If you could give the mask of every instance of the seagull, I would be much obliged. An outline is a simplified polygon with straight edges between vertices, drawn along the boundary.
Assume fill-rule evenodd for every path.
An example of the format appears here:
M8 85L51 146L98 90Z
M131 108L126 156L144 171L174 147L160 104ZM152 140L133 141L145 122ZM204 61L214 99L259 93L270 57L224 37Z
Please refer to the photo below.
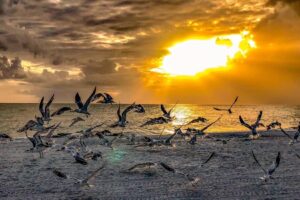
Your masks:
M105 163L103 163L103 164L89 175L85 178L83 179L79 179L71 177L64 173L56 169L53 170L53 173L60 178L65 179L71 179L75 180L75 184L79 184L77 185L82 186L92 187L93 186L89 184L89 181L93 178L105 167Z
M31 142L33 147L29 150L33 152L38 152L40 156L40 158L43 158L43 151L47 148L51 147L51 145L45 144L42 140L41 135L40 137L41 132L37 131L39 132L37 132L32 136L34 137L29 137L27 134L27 132L25 132L26 136L30 141Z
M300 127L299 125L298 131L295 132L294 137L291 137L285 130L280 127L280 129L282 132L283 133L290 139L289 145L293 145L294 143L298 142L298 138L300 134Z
M220 111L228 111L229 114L232 114L232 108L238 100L239 97L237 96L234 101L229 108L230 109L222 109L214 107L215 110Z
M265 126L267 127L267 130L271 130L272 128L276 128L277 125L280 129L281 125L281 123L277 121L273 121L275 122L271 122L269 125Z
M0 133L0 138L7 139L9 139L11 141L14 139L9 135L5 133Z
M209 124L203 128L199 130L196 129L196 132L193 137L189 140L189 144L193 145L195 144L197 140L197 136L203 136L207 133L203 132L206 130L211 126L217 122L223 117L221 116L213 122Z
M54 127L50 129L49 133L45 136L45 141L46 139L45 144L46 144L50 146L53 144L52 138L53 134L57 128L61 125L61 122L59 122L59 123L54 126Z
M270 179L272 179L272 175L278 167L280 163L281 155L279 151L276 158L276 159L271 165L268 169L269 170L264 169L257 159L253 151L252 150L252 155L255 161L263 171L266 174L262 177L260 177L260 179L266 182L267 181Z
M143 143L145 144L139 145L136 147L141 146L146 146L144 145L152 147L155 146L163 146L161 145L168 146L173 146L173 145L172 141L174 137L179 133L177 132L181 129L175 129L174 133L165 139L160 139L160 138L164 131L164 128L160 135L158 139L156 139L145 136L144 139L147 142Z
M78 92L76 93L75 98L75 102L77 105L78 109L75 109L73 112L81 113L86 115L87 118L90 114L88 111L88 108L96 92L96 86L93 91L89 97L86 101L85 104L83 104L80 96Z
M177 103L168 111L166 110L164 105L162 103L160 106L161 110L163 113L163 117L168 118L166 119L171 120L172 119L171 114L171 113L177 104Z
M196 118L192 120L188 123L186 124L189 125L195 123L204 122L209 121L207 119L202 117L197 117L199 118Z
M98 132L94 135L98 136L98 138L102 141L101 145L103 145L112 149L113 149L112 145L115 140L119 138L119 136L116 136L111 140L106 139L102 133L100 132Z
M145 109L144 108L141 104L138 104L134 106L134 112L139 113L145 113Z
M42 116L43 121L48 122L51 120L50 115L50 110L49 108L52 103L54 99L54 93L48 101L45 107L44 104L44 97L42 97L42 98L39 105L39 110Z
M30 120L26 123L24 127L20 128L17 132L27 132L28 130L37 131L47 131L52 128L54 127L54 125L46 127L44 127L44 122L42 118L40 117L36 117L35 116L36 120Z
M101 97L103 97L103 100L98 101L97 103L107 104L111 104L115 103L112 96L111 95L107 93L103 93L102 95L102 93L98 93L98 95L97 93L93 99L93 102L97 100Z
M76 148L72 146L71 147L67 147L65 146L64 150L71 153L71 154L75 160L75 162L83 165L87 165L88 164L86 160L82 157Z
M125 127L128 122L126 118L127 117L127 113L135 109L138 109L135 111L140 112L144 111L143 110L143 107L140 106L135 104L134 102L133 104L132 104L125 109L122 113L122 115L120 109L120 104L119 104L117 112L118 117L118 121L110 126L113 127L117 127L117 126L121 127Z
M68 126L71 127L75 124L81 121L86 121L84 119L80 117L75 117L77 118L73 118L71 124Z
M149 126L147 125L161 124L168 123L168 120L166 118L162 117L158 117L156 118L152 118L150 119L140 126L140 127Z
M261 123L260 122L260 121L262 117L263 112L261 111L260 111L256 121L254 124L250 125L244 121L242 117L240 115L239 118L241 125L242 125L251 130L252 135L249 137L252 139L257 139L260 135L258 134L256 129L260 126L265 126Z
M192 185L196 184L199 180L200 179L196 177L196 178L191 177L189 174L186 174L182 172L175 169L169 165L163 162L158 163L160 164L160 166L164 167L162 168L172 173L181 175L185 177Z
M104 123L100 124L99 124L86 129L81 130L76 132L77 133L79 133L83 134L84 137L88 137L93 135L93 130L97 128L102 126Z

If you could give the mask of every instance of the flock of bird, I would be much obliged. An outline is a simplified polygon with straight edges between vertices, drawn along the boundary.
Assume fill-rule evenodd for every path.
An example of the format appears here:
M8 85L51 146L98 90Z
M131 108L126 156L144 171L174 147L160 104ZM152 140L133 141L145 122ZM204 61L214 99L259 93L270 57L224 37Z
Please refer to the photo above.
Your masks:
M83 179L74 178L57 169L53 169L53 174L62 179L71 179L82 186L90 186L89 181L99 173L105 166L105 162L101 151L93 151L87 146L85 141L87 138L96 137L100 140L99 144L107 147L113 149L113 145L116 140L121 139L127 140L129 145L135 145L135 147L144 147L165 146L174 147L173 139L177 136L181 137L190 145L195 145L198 137L206 138L210 136L205 131L219 121L223 115L218 118L201 129L187 128L184 132L183 127L189 126L196 123L207 122L208 120L203 117L196 118L187 123L175 128L174 133L167 137L161 137L164 129L158 137L143 136L139 141L135 134L124 134L124 129L128 123L127 116L129 112L144 113L146 112L142 105L134 103L125 108L121 113L120 103L117 110L117 118L116 122L108 126L110 128L121 127L123 131L119 133L113 133L109 130L98 131L97 128L103 127L104 123L94 125L86 129L80 130L71 135L63 134L53 134L60 127L61 122L50 126L51 119L67 112L76 112L78 115L70 121L69 128L80 122L84 122L91 114L88 107L94 102L105 104L111 104L115 103L113 97L106 93L96 93L96 86L91 94L83 104L79 93L76 93L75 98L76 109L65 106L53 112L50 109L51 105L54 100L54 94L45 105L44 100L44 96L41 100L39 106L40 115L29 121L17 131L20 133L24 133L26 137L30 142L32 146L27 152L37 152L43 158L44 152L55 149L56 151L60 151L68 153L73 157L75 162L84 165L88 165L88 160L103 160L102 165L87 177ZM297 129L294 136L290 136L281 126L281 123L277 121L271 123L266 126L261 123L263 112L260 111L256 120L253 124L246 123L242 116L239 116L240 124L250 130L249 139L258 139L261 135L257 132L257 128L264 127L268 130L273 129L278 127L290 140L290 145L296 143L300 134L300 121L298 126L293 128ZM124 171L129 173L147 168L160 167L165 170L172 173L184 176L192 184L198 183L199 179L179 171L164 162L147 162L135 165ZM176 103L171 109L167 110L164 105L160 106L163 115L148 120L140 126L142 127L157 124L166 124L174 120L172 113ZM254 160L264 173L262 180L266 181L272 178L272 175L279 166L281 158L279 151L275 160L267 170L261 165L253 151L251 153ZM238 100L237 96L228 109L223 109L214 107L215 111L233 113L233 108ZM201 165L207 164L214 156L216 152L212 152L208 157ZM62 137L66 138L61 145L54 141L56 137ZM1 133L0 138L13 139L7 134ZM33 137L28 135L28 131L34 131Z

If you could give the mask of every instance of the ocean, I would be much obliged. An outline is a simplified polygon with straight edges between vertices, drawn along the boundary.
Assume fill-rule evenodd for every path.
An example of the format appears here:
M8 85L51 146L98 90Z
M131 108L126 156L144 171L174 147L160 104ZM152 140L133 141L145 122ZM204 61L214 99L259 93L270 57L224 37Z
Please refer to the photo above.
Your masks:
M208 118L209 122L190 125L191 128L200 128L213 121L221 115L223 115L220 121L207 130L207 133L222 133L229 132L248 131L245 127L241 126L238 119L239 115L242 115L245 121L251 124L256 120L259 110L263 111L262 123L267 124L276 120L282 123L283 128L287 128L297 126L300 119L300 106L266 105L238 105L233 108L233 114L230 115L226 112L215 111L212 105L188 105L180 104L175 107L173 111L175 118L173 121L168 124L139 127L150 118L162 116L161 115L160 105L144 105L146 112L143 114L132 112L128 114L127 119L129 122L127 126L124 130L126 132L133 132L139 134L160 134L164 128L164 134L169 134L173 132L174 128L186 123L195 118L200 117ZM77 116L80 116L80 114L68 112L60 116L55 117L50 123L51 124L62 122L61 128L57 132L66 132L71 133L93 125L104 123L106 124L98 130L108 129L114 131L121 131L121 128L116 128L114 129L107 127L118 119L116 112L119 105L106 105L94 104L89 108L92 115L83 122L76 123L71 129L69 126L71 119ZM0 104L0 132L7 133L15 137L24 137L24 134L16 132L16 130L23 126L29 119L34 119L35 115L39 116L38 104ZM53 104L50 108L52 112L62 106L70 106L75 108L75 105L61 104ZM174 105L165 105L167 110ZM121 105L121 109L123 109L128 105ZM225 108L229 106L219 106L217 107ZM86 117L81 115L82 119ZM263 130L266 128L261 128L259 129Z

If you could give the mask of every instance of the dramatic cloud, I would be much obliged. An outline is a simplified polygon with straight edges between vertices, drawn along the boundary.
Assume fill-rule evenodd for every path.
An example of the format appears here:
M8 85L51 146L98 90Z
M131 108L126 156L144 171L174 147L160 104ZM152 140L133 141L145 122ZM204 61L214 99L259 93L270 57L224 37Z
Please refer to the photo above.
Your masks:
M287 96L288 103L294 103L300 100L300 96L296 95L295 100L291 98L294 93L295 85L300 84L295 77L299 75L300 67L299 61L300 0L204 0L200 1L174 0L119 0L115 1L107 0L96 1L92 0L21 0L0 0L0 55L12 58L19 56L23 61L23 68L0 67L0 78L17 82L1 81L8 86L13 84L26 85L27 89L18 92L28 99L32 94L32 101L36 101L38 96L50 91L62 94L61 101L72 101L74 90L78 90L84 93L96 84L100 90L112 92L119 100L127 102L137 100L148 102L158 102L162 101L173 102L179 100L183 103L217 103L228 97L238 94L244 95L246 103L262 103L271 101L282 102L281 94ZM212 72L208 73L204 76L194 77L190 79L170 79L158 74L148 72L168 53L167 48L179 41L194 37L205 38L225 34L239 33L244 30L248 30L254 34L257 47L244 61L234 63L234 67L230 71ZM230 41L219 40L218 43L230 45ZM279 78L285 82L275 82L274 78ZM0 102L6 98L0 96ZM269 90L274 86L277 90ZM191 90L195 94L191 98Z

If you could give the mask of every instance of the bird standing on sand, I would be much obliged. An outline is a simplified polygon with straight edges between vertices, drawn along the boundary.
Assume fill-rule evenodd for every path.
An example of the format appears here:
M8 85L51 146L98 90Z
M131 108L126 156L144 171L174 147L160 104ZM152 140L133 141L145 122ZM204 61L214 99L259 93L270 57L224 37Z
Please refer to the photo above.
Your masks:
M266 174L262 177L260 177L260 179L266 182L267 181L270 179L272 179L272 175L279 166L280 162L281 156L280 152L278 152L276 159L270 166L268 169L269 170L264 169L260 163L257 159L253 151L252 150L252 155L255 161L263 171Z
M87 118L90 114L88 111L88 108L93 99L96 92L96 86L93 91L90 95L88 99L86 100L85 104L83 104L80 96L78 92L76 93L75 98L75 102L78 108L73 111L73 112L82 113L80 114L85 114Z
M257 128L261 126L265 126L261 123L260 122L260 121L262 117L263 112L261 111L260 111L256 121L254 124L250 125L244 121L242 117L240 115L239 118L241 125L242 125L247 128L251 130L252 135L250 135L251 140L252 139L256 139L261 135L257 133Z
M238 100L239 97L237 96L234 101L228 109L223 109L215 107L214 108L215 110L220 111L228 111L229 114L232 114L232 108Z

